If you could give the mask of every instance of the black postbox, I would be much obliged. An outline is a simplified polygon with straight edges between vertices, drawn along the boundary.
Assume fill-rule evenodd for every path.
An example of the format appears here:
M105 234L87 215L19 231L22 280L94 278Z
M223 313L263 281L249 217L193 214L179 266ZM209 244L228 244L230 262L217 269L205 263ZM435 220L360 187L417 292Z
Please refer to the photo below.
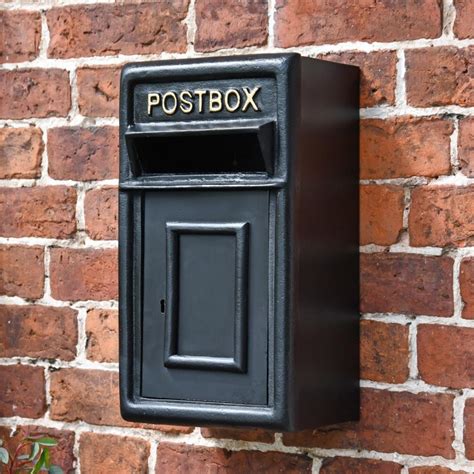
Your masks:
M359 408L358 267L358 68L302 57L295 53L151 62L124 66L121 81L120 129L120 384L122 416L128 420L156 423L257 426L282 430L304 429L357 418Z

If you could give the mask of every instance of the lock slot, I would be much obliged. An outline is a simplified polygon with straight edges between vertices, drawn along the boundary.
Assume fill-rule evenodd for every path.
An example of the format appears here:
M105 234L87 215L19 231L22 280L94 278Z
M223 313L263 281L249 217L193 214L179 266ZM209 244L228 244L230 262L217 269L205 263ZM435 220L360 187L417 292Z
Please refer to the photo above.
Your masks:
M273 173L273 161L272 156L274 144L273 122L267 122L237 127L191 128L187 129L166 127L158 130L131 130L126 133L126 137L133 174L138 177L165 174L191 175L202 174L263 174L267 176Z

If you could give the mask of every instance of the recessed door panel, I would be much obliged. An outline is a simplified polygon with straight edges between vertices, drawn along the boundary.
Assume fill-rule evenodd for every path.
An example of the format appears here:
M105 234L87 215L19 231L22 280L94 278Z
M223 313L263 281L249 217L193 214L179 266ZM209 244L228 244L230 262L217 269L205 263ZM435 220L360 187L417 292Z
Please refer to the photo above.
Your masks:
M268 340L268 310L269 220L268 215L269 199L267 191L162 191L144 193L143 305L142 396L153 398L253 404L267 404Z

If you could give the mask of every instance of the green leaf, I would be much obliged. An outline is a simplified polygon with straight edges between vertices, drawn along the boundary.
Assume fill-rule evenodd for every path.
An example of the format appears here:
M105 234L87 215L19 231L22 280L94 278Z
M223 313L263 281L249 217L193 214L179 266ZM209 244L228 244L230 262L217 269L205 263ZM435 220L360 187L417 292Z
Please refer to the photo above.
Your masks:
M36 443L33 443L30 455L27 459L30 461L34 460L39 453L40 449L40 446L38 442L34 442Z
M38 460L31 471L31 474L37 474L40 470L45 464L45 451L43 451L40 456Z
M43 437L33 440L43 446L53 447L57 445L57 440L53 438L47 437Z
M49 474L64 474L62 468L56 465L51 465L49 469Z
M45 448L43 452L44 452L44 458L45 460L44 465L48 470L51 464L50 457L50 453L48 448Z
M4 464L8 464L9 460L9 454L6 448L0 447L0 462Z

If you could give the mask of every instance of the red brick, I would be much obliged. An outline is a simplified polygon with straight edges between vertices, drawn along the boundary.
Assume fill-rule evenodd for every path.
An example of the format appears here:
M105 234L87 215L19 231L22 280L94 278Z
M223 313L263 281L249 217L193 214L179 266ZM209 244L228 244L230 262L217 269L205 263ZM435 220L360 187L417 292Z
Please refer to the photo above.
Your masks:
M0 34L0 63L11 63L31 60L38 56L41 34L41 18L39 12L21 11L22 10L12 11L0 11L0 24L3 26Z
M361 418L359 422L341 423L316 430L283 434L283 444L301 447L318 447L322 448L375 450L381 452L394 452L425 456L441 456L454 459L454 452L451 445L454 438L453 431L453 396L446 394L413 393L362 389Z
M119 84L121 67L112 66L114 67L88 67L77 69L77 75L78 97L79 109L82 115L94 117L117 117L119 104Z
M118 312L114 310L94 309L87 312L86 330L87 342L86 348L88 358L99 362L118 362Z
M196 34L195 47L197 51L213 51L225 48L239 48L253 46L261 46L266 44L268 35L268 6L266 0L242 0L238 2L218 0L197 0L195 8L197 30Z
M415 246L432 246L441 247L451 245L461 247L474 244L474 187L434 186L426 186L413 189L409 221L410 245Z
M119 474L142 473L148 472L148 459L150 451L150 447L147 441L137 438L125 436L125 437L103 434L90 433L84 432L80 438L80 448L79 453L81 464L81 471L85 473L110 473Z
M0 118L9 119L17 119L37 117L41 118L55 116L66 117L71 107L71 97L68 71L56 69L23 69L21 70L0 70Z
M76 354L77 336L77 326L76 311L69 308L61 308L33 305L2 306L0 308L0 357L24 356L54 359L73 360Z
M407 69L406 78L408 101L410 105L426 107L449 105L474 106L474 89L472 85L472 78L474 74L474 47L462 49L451 47L436 47L412 50L406 51L406 65Z
M462 260L461 264L460 273L460 286L462 299L464 304L463 311L463 318L474 319L474 258L469 258Z
M113 249L87 249L51 248L51 292L55 299L67 301L90 300L112 300L118 298L118 284L117 251Z
M254 442L273 443L275 436L274 432L262 429L229 428L217 427L212 427L208 428L201 428L201 433L204 438L210 438L244 440L242 441Z
M438 0L407 0L403 2L396 2L389 0L362 2L357 0L330 2L324 1L276 0L276 42L278 46L285 47L351 41L384 42L422 38L435 38L441 35L442 18L441 5Z
M406 381L408 377L408 358L409 354L408 335L408 327L398 324L389 324L375 321L363 320L360 327L361 331L361 378L374 381L378 381L392 383L402 383Z
M450 160L450 136L453 131L453 126L450 121L439 119L424 119L408 117L384 120L376 119L370 119L361 121L361 140L360 144L361 162L361 175L362 179L392 178L418 176L436 177L445 174L449 174L451 169Z
M360 107L370 107L380 105L394 105L395 101L396 66L397 60L395 52L391 51L378 51L370 53L356 52L345 52L323 55L320 58L325 60L354 65L360 67Z
M43 248L34 246L29 247L23 246L0 246L0 294L10 296L17 296L25 298L36 299L42 297L44 286L44 253Z
M6 441L6 445L12 452L25 437L30 436L46 436L54 438L57 442L57 446L49 448L51 463L62 468L63 472L70 473L75 472L75 457L73 452L74 446L74 432L66 430L59 430L42 426L28 426L20 426L16 428L12 436L8 433L9 437ZM20 453L29 453L29 450L21 450Z
M474 38L474 24L473 20L474 16L474 3L470 0L454 0L455 10L456 8L456 13L454 25L454 32L456 37L461 38Z
M29 418L40 418L46 411L45 385L44 370L40 367L36 367L20 365L10 365L6 366L0 366L0 379L2 382L0 385L0 417L4 417L19 416Z
M396 186L365 185L360 187L360 245L372 244L389 245L396 243L403 228L404 194L403 188Z
M15 178L36 178L40 176L41 172L40 168L43 149L42 135L40 129L31 127L26 128L4 128L0 129L0 178L4 178L8 179Z
M48 144L49 172L50 176L56 179L66 179L85 181L118 178L118 128L106 126L104 127L85 128L79 127L64 127L52 129L48 132Z
M173 1L160 2L159 6L154 2L139 4L122 4L118 5L108 4L70 6L50 9L46 14L50 37L48 52L49 57L68 58L84 56L113 56L119 54L155 54L165 51L169 53L186 51L186 27L184 21L187 14L189 0L177 0Z
M464 414L464 434L465 454L468 459L474 460L474 398L466 399Z
M2 217L2 222L0 226L0 235L10 237L25 237L29 236L58 238L63 239L71 237L76 231L75 211L76 207L76 192L73 188L62 186L37 186L21 188L0 188L0 213Z
M435 257L410 254L384 253L361 255L361 312L382 312L415 314L439 316L452 316L453 310L452 277L453 267L453 260L448 257Z
M181 444L161 442L158 447L157 453L156 474L164 473L185 474L202 471L204 466L208 466L208 472L235 474L245 472L259 473L264 472L278 472L289 474L311 473L312 461L308 456L278 452L242 451L231 451L219 448L211 448Z
M471 177L474 177L474 118L463 118L459 123L458 153L460 168L464 175Z
M72 422L81 420L95 425L103 425L155 429L175 434L192 432L193 428L184 426L152 425L126 422L121 416L119 409L120 405L119 398L119 378L117 372L101 370L89 370L70 368L56 371L51 374L51 418L55 420Z
M454 471L448 468L439 466L423 466L419 467L409 468L409 474L452 474L450 473L457 474L469 474L465 471L458 470Z
M84 204L85 212L86 232L92 239L109 240L117 239L118 192L117 188L104 187L87 191Z
M334 458L329 458L324 460L320 470L320 474L340 474L344 473L357 474L399 474L401 470L402 466L392 462L369 459L362 459L339 457Z
M432 325L419 325L418 330L418 365L421 378L429 384L454 388L474 388L474 329L448 326Z

